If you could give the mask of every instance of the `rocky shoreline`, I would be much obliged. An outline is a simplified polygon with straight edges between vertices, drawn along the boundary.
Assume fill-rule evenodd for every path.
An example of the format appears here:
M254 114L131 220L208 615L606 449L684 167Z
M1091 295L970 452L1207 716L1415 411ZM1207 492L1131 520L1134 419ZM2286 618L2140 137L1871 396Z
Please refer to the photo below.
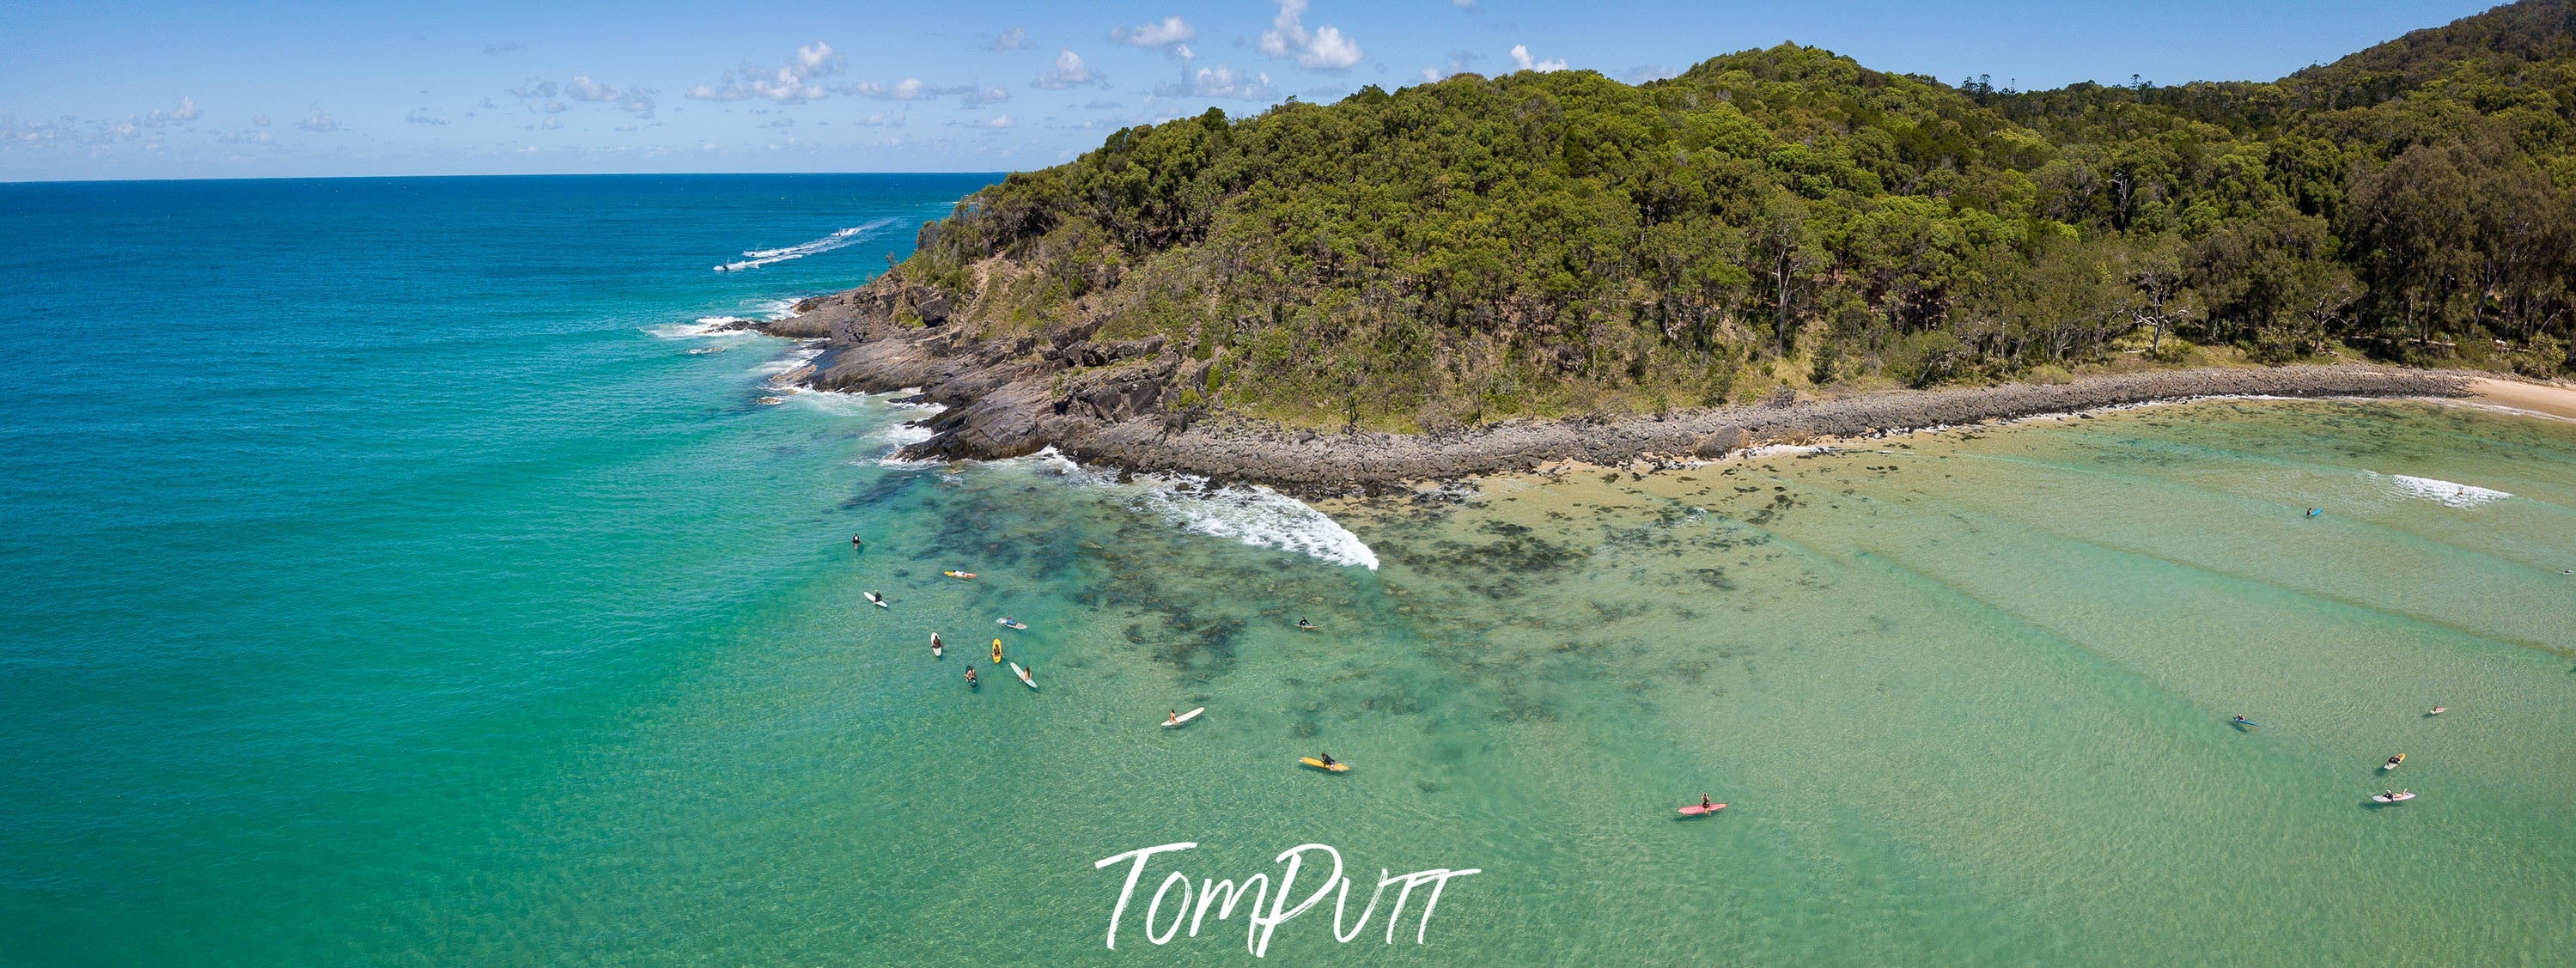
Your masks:
M2204 397L2378 398L2471 396L2471 374L2356 365L2154 371L2083 377L2062 383L1880 392L1811 400L1777 397L1764 403L1611 418L1508 421L1451 433L1322 432L1174 407L1180 388L1202 381L1207 364L1166 350L1161 340L1094 341L1097 325L995 339L977 339L966 325L950 326L948 300L922 287L882 279L869 287L803 301L789 319L752 325L772 335L822 341L823 354L785 380L817 389L877 393L919 387L920 399L951 408L925 423L935 435L900 452L906 459L993 459L1024 455L1049 447L1082 462L1272 485L1310 494L1371 490L1408 482L1527 470L1566 461L1611 465L1715 458L1751 446L1815 441Z

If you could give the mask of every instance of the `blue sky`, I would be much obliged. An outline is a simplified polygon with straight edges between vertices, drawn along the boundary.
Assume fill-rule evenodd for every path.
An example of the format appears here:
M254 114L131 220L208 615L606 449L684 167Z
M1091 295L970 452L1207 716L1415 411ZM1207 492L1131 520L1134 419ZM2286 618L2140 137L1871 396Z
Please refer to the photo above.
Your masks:
M1884 70L2046 87L2078 81L2265 79L2486 8L2489 0L2061 3L1734 0L1720 3L1541 3L1528 0L1231 0L1222 3L766 2L234 4L20 1L0 3L0 180L675 171L987 171L1040 167L1072 157L1120 127L1219 108L1252 114L1287 97L1326 102L1372 82L1391 89L1448 73L1573 68L1633 81L1666 76L1713 55L1790 40L1829 48Z

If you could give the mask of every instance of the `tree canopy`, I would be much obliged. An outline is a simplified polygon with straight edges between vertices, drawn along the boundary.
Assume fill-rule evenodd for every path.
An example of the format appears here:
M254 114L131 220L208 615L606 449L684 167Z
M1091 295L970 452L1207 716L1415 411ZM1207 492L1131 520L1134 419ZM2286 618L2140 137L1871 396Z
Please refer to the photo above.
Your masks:
M1784 383L1944 383L2142 359L2169 362L2216 356L2274 363L2345 351L2410 362L2568 372L2576 253L2576 0L2526 0L2269 82L2084 84L2031 93L1875 71L1824 50L1791 44L1715 57L1674 78L1631 86L1588 71L1462 75L1389 93L1371 85L1333 105L1292 102L1242 120L1217 112L1118 131L1074 162L1009 176L926 228L903 276L973 297L963 320L997 331L1093 322L1104 337L1160 335L1207 367L1203 400L1310 422L1328 417L1434 429L1503 415L1692 405L1742 398Z

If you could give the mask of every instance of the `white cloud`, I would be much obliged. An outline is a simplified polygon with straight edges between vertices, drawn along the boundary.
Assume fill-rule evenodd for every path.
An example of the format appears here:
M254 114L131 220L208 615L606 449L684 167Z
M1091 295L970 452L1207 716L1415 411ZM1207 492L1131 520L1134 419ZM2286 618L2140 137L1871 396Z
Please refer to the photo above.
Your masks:
M1004 114L977 123L976 126L991 129L1003 129L1013 127L1016 122L1010 115Z
M970 84L960 100L962 107L971 108L1006 102L1011 99L1011 90L1004 86L977 87Z
M563 94L576 100L598 102L619 100L623 93L614 86L599 83L584 75L576 75L563 85Z
M1151 47L1177 44L1197 39L1197 30L1178 16L1169 16L1157 24L1147 24L1134 27L1121 27L1111 29L1110 36L1113 41L1139 47Z
M528 78L521 87L507 89L503 92L522 102L551 99L558 94L559 88L554 82L541 80L536 78Z
M789 62L773 70L749 64L727 72L716 85L700 84L685 92L687 98L715 101L765 100L782 103L796 103L819 100L829 95L827 90L812 80L842 73L847 67L847 60L823 41L798 48Z
M571 110L569 106L559 101L548 101L541 107L545 114L559 114Z
M315 104L309 118L296 124L300 130L316 133L334 132L340 129L340 125Z
M269 127L272 123L270 117L263 113L254 115L253 124L259 127Z
M1069 49L1062 49L1051 70L1041 73L1033 82L1033 86L1051 90L1061 90L1103 81L1105 76L1088 68L1082 58Z
M1024 49L1030 46L1025 28L1016 26L1003 31L985 46L987 50L1008 51Z
M1278 0L1280 11L1274 19L1272 28L1261 35L1259 45L1262 52L1272 57L1293 58L1302 66L1310 69L1336 71L1347 69L1361 60L1363 52L1356 42L1330 24L1310 31L1302 25L1302 16L1308 5L1307 0Z
M521 44L514 42L505 43L488 44L483 47L481 52L486 55L494 55L518 52L525 49Z
M791 117L781 116L758 126L764 128L786 128L794 126L795 120Z
M1563 60L1534 61L1525 45L1516 45L1508 52L1516 71L1526 71L1549 72L1566 70L1569 64Z
M1121 102L1107 99L1096 99L1082 104L1083 108L1093 110L1112 110L1122 108Z
M929 84L916 78L907 78L892 84L882 84L875 82L865 82L841 88L840 93L880 100L893 101L906 101L927 100L951 94L972 93L976 89L971 85L944 86Z
M868 127L899 127L904 125L904 119L899 116L891 118L883 112L876 112L863 119L845 122L852 125Z
M1621 79L1631 84L1642 84L1657 80L1667 79L1678 76L1683 72L1679 69L1659 64L1646 64L1630 68L1620 74Z
M448 121L430 114L426 109L415 108L408 113L404 120L408 123L430 125L447 125Z
M1453 50L1448 53L1448 59L1443 65L1423 68L1420 73L1425 82L1436 82L1451 76L1468 72L1471 63L1478 58L1473 52L1464 50Z
M176 108L166 112L158 109L153 110L147 117L147 122L156 125L163 123L180 123L196 121L201 113L190 97L183 97Z
M1221 65L1186 72L1182 82L1156 85L1152 93L1159 97L1230 98L1248 100L1269 100L1277 94L1266 72L1247 76L1238 72L1229 65Z
M541 127L546 130L557 130L563 128L563 123L561 117L554 117L550 116L545 119Z

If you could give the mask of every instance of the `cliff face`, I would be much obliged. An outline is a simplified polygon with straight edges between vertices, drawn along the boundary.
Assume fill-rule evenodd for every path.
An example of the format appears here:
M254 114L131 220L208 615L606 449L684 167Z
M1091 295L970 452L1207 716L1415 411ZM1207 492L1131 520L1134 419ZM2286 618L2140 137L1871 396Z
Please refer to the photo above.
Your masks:
M997 332L958 310L971 296L957 296L906 281L898 271L858 289L799 303L796 316L760 327L773 335L826 340L810 383L818 389L879 393L918 387L923 399L951 408L929 424L936 436L904 450L907 459L994 458L1024 455L1053 444L1070 451L1108 427L1139 421L1172 431L1185 427L1195 412L1180 405L1178 387L1205 374L1206 366L1167 351L1164 339L1094 340L1099 323L1078 321L1028 332Z
M1097 340L1098 323L1076 320L1021 333L1005 322L973 319L974 297L953 295L891 274L865 287L800 303L797 317L761 326L770 333L827 340L807 383L819 389L879 393L918 387L921 398L950 408L927 424L935 435L900 452L905 459L990 459L1026 455L1051 445L1074 459L1140 470L1177 472L1324 492L1531 468L1556 460L1619 464L1719 457L1748 446L1987 421L2156 401L2218 396L2341 397L2458 397L2469 393L2465 374L2382 367L2332 366L2156 371L2093 377L2062 383L1890 392L1806 401L1784 392L1757 403L1614 419L1514 420L1449 433L1413 435L1351 430L1324 433L1205 410L1196 400L1214 360L1191 360L1157 339Z

